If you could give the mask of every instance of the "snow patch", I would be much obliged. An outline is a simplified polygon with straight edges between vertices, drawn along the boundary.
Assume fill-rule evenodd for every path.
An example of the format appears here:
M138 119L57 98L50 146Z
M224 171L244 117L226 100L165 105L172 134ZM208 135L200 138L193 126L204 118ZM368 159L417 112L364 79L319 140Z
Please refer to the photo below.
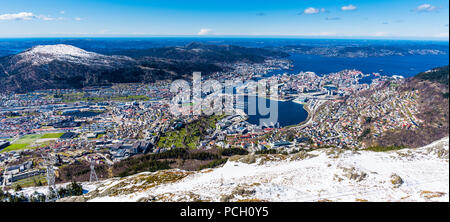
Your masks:
M312 202L319 201L449 201L449 166L448 159L437 156L434 151L441 149L448 150L448 137L422 148L388 152L354 151L345 151L337 158L330 156L325 150L313 151L316 156L302 160L290 160L266 161L259 165L259 161L251 164L230 161L220 168L194 173L174 183L163 184L149 189L126 195L96 197L88 201L137 201L142 199L160 201L221 201L228 200L232 201L247 200ZM414 158L409 157L414 154Z
M31 49L24 52L23 55L29 55L42 54L56 56L66 56L81 57L85 57L98 56L99 54L88 52L82 49L69 45L61 44L57 44L59 45L39 45L32 48Z
M330 154L327 149L313 151L311 157L304 159L295 159L292 155L284 159L274 158L264 161L260 161L264 156L257 157L257 161L251 164L234 161L228 161L222 168L208 169L196 172L188 172L180 170L172 170L160 171L154 173L146 172L123 178L114 178L94 183L84 182L82 187L90 192L83 196L89 201L97 202L174 201L292 201L305 202L328 201L437 201L449 202L449 164L448 160L449 138L447 137L422 148L385 152L360 151L356 152L348 150L342 151L338 157ZM178 179L153 186L148 182L147 178L155 175L168 176L175 174L183 175ZM22 192L30 194L37 190L44 192L45 188L27 188Z

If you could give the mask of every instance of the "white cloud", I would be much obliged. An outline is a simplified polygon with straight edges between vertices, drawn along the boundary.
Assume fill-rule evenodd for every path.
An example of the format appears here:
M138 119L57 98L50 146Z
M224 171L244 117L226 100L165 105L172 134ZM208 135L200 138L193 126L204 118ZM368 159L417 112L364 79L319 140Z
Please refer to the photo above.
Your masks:
M106 34L110 32L108 29L103 29L99 31L98 34Z
M338 33L334 32L314 32L310 33L301 33L289 34L285 34L285 36L338 36Z
M149 33L141 32L133 32L130 34L135 35L151 35Z
M390 34L386 32L377 32L373 35L377 37L382 37L387 36Z
M50 21L57 20L55 18L48 16L41 15L39 16L35 16L35 18L45 21Z
M65 14L65 11L61 11L58 13L62 14Z
M212 29L211 31L211 29L203 28L198 32L198 35L206 35L211 34Z
M42 15L34 15L33 13L29 12L19 12L21 13L11 14L1 14L0 17L0 21L4 21L21 20L36 20L34 19L45 21L63 20L65 19L61 17L55 18L50 16Z
M419 5L415 10L415 11L420 12L429 12L433 11L437 9L435 6L428 4L421 4L423 5Z
M449 38L449 33L447 32L443 33L441 33L436 35L435 37L442 38Z
M314 7L310 7L306 9L302 12L305 14L318 14L320 12L319 9L313 8Z
M73 19L77 21L82 21L84 19L77 17Z
M309 35L316 36L335 36L338 34L335 32L320 32L318 33L309 33Z
M350 5L344 6L341 7L341 10L344 11L353 11L357 9L357 7L351 4Z
M36 16L33 15L33 13L27 12L19 12L21 13L11 14L1 14L0 16L0 20L31 20L35 18Z
M327 20L332 21L341 20L341 18L339 17L328 17L324 19Z

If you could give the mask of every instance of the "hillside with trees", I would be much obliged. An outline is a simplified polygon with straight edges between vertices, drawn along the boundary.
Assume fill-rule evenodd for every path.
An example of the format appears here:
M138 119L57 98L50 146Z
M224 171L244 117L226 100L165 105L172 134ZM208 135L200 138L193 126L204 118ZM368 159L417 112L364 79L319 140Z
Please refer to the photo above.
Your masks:
M390 146L405 147L417 147L424 146L432 142L443 138L449 135L449 99L448 95L449 89L448 83L449 77L449 66L444 66L427 72L421 73L413 77L406 80L404 84L398 86L396 90L400 93L416 91L418 95L417 105L418 113L417 117L423 121L417 128L411 129L402 129L386 132L376 138L368 138L367 142L375 146L381 146L386 147Z

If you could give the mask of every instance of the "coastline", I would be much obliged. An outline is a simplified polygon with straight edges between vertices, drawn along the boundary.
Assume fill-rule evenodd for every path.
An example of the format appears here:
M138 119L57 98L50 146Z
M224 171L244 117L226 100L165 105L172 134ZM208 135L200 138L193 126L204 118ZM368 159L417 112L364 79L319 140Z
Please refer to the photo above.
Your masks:
M298 124L290 126L285 127L287 128L301 127L303 126L309 122L313 117L313 113L312 112L308 107L306 103L301 103L297 102L298 104L302 104L303 106L303 108L308 114L306 119Z
M287 102L292 100L288 100L282 99L278 97L274 97L260 96L257 94L242 94L247 97L252 96L266 99L275 101L280 102Z
M312 117L312 112L308 107L307 103L303 103L293 100L286 100L275 98L264 97L260 97L256 95L247 94L244 96L251 96L259 98L263 98L265 99L274 101L279 102L293 102L297 104L302 105L302 107L307 113L307 115L305 119L299 123L282 127L280 128L287 128L298 127L304 124L309 122ZM243 109L238 108L237 110L239 110L242 117L243 116L245 115L247 117L245 121L249 120L248 119L248 116Z

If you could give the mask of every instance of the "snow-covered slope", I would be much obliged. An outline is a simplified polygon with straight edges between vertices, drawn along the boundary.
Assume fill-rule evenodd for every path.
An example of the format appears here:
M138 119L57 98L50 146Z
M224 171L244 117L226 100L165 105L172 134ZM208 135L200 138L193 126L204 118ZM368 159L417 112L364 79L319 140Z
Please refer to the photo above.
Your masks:
M44 54L56 56L64 56L83 57L90 57L98 55L98 54L86 51L76 47L69 45L59 44L57 45L38 45L23 53L23 55L29 55Z
M259 156L254 159L249 156L243 157L234 157L221 168L204 170L199 172L189 172L177 170L170 170L153 173L143 173L124 178L116 178L94 183L85 183L83 188L91 190L84 197L70 198L62 201L91 201L95 202L110 201L260 201L412 201L449 201L449 141L448 137L421 148L387 152L328 150L319 150L307 153L303 152L289 156L275 155L269 155Z
M448 137L422 148L388 152L352 151L339 151L321 150L308 153L301 153L287 157L279 155L257 157L255 163L248 164L243 162L252 162L250 158L236 159L226 163L223 167L194 173L179 171L169 171L154 173L145 173L122 179L113 179L99 184L96 188L85 196L92 201L141 201L145 200L166 201L193 201L197 200L214 201L255 201L259 200L264 201L449 201L449 186ZM148 183L155 180L155 175L161 182Z

